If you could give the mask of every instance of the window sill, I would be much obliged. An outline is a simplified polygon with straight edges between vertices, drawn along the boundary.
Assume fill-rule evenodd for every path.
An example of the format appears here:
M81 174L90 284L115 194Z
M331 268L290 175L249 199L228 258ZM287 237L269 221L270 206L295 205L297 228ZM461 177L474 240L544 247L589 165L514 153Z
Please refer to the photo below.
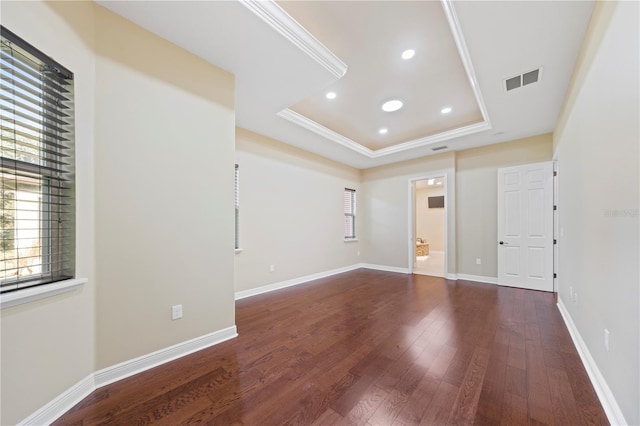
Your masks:
M242 248L239 248L234 250L235 254L241 253L243 250Z
M353 242L357 242L360 241L356 238L345 238L344 241L346 243Z
M49 284L42 285L35 287L27 288L0 295L0 309L3 309L14 306L27 303L59 294L71 291L88 282L88 278L75 278Z

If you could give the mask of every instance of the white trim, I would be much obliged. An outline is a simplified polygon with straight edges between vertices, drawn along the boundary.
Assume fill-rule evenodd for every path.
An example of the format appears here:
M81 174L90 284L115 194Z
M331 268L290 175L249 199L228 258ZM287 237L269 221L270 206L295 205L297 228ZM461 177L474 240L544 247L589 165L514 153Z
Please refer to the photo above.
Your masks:
M276 114L277 116L312 132L328 140L343 146L369 158L374 158L375 151L374 151L316 122L303 115L296 112L288 108L286 108Z
M441 0L442 6L451 30L460 57L466 72L478 106L483 118L480 122L380 149L372 150L310 119L287 108L281 111L276 115L368 158L378 158L472 134L488 130L492 128L487 109L482 95L458 18L452 0ZM315 53L330 52L329 58L336 57L294 20L273 1L239 0L245 6L295 44L339 78L346 74L346 65L336 58L345 67L344 72L340 73L342 68L328 66L322 56L318 57ZM308 36L313 42L306 41Z
M482 114L484 122L488 127L488 129L492 128L486 107L479 86L477 79L463 34L459 20L455 11L453 0L441 0L444 11L448 21L457 46L459 54L464 66L472 88L474 92L478 106Z
M0 309L2 309L50 297L59 294L72 291L78 287L88 282L88 278L75 278L48 284L23 289L0 295Z
M497 277L479 276L475 275L461 274L459 273L455 279L458 280L464 280L484 283L493 284L498 284Z
M230 327L171 346L106 368L98 371L94 373L96 388L98 388L123 379L187 355L234 338L238 336L236 327L235 325Z
M448 280L457 280L458 278L458 274L450 273L445 273L445 277L444 278Z
M236 325L202 336L121 363L95 372L86 377L23 420L17 425L37 425L50 424L67 412L88 395L99 388L195 352L231 339L238 336Z
M583 364L610 423L613 425L628 425L616 400L589 351L587 346L581 336L561 298L558 297L557 306L566 325Z
M312 274L289 280L271 284L247 290L239 291L235 293L235 299L238 300L281 289L306 283L315 280L363 268L367 269L398 273L409 274L408 268L362 263L358 263L349 266Z
M263 286L251 289L235 292L235 299L238 300L257 295L305 283L311 281L354 270L363 267L362 264L355 264L349 266L321 272L300 277Z
M454 228L450 231L455 231L455 217L452 224L449 218L449 214L455 211L455 172L452 168L451 169L437 170L423 175L412 177L408 179L408 235L408 273L412 274L414 270L415 252L415 241L414 243L416 221L415 216L416 211L415 198L415 184L417 181L426 180L439 177L444 177L445 204L444 211L444 242L445 250L441 253L445 254L444 265L445 276L446 278L450 262L455 264L455 259L449 259L448 253L449 251L449 245L450 227ZM453 251L455 251L455 240L454 242ZM451 236L455 239L455 233Z
M275 30L321 65L335 77L340 78L346 74L347 69L347 65L311 34L285 11L274 0L239 0L243 5Z
M344 241L346 243L354 242L358 242L359 240L356 238L345 238Z
M81 380L32 414L17 424L20 426L25 425L43 425L52 423L95 390L94 374L90 375Z
M244 250L241 248L236 248L235 250L234 248L234 253L237 254L242 252Z
M383 271L390 272L406 274L409 274L409 268L391 266L371 264L364 263L359 265L362 267L367 269Z
M483 131L491 129L491 125L484 121L478 123L472 124L443 132L417 139L373 151L372 159L412 149L434 144L452 139L477 133ZM448 150L437 151L440 152L438 153L445 152Z
M334 142L366 157L372 159L394 154L408 150L421 147L472 134L490 129L491 125L484 121L443 132L380 149L372 150L318 123L311 119L288 108L286 108L276 114L279 117L308 130L330 141Z

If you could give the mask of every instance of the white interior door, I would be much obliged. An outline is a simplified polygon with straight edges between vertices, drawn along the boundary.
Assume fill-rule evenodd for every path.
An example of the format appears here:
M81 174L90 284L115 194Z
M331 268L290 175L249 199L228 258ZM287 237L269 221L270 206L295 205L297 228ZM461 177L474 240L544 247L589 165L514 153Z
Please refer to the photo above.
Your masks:
M498 281L499 285L546 291L553 291L553 162L546 162L498 169Z

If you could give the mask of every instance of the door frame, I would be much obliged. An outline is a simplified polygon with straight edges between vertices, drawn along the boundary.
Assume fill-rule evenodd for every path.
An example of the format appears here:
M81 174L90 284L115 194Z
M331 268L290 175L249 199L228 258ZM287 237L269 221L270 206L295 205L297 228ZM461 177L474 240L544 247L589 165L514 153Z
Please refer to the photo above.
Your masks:
M548 260L550 264L550 277L547 277L550 281L551 290L542 290L547 291L555 292L556 288L557 252L557 245L553 243L557 238L556 226L557 224L557 210L553 207L557 205L557 162L554 160L541 162L518 164L520 165L502 167L498 168L498 200L497 213L498 231L497 240L507 239L505 236L500 234L500 222L502 204L500 204L501 195L500 186L500 176L501 170L508 169L523 168L537 166L542 166L549 167L552 175L548 177L552 180L547 188L551 192L549 200L547 191L545 199L551 203L547 208L554 209L549 211L550 218L546 216L550 221L548 232L549 238L548 244L550 245L549 249L551 253L546 252L545 257L549 256ZM506 284L501 280L502 274L501 261L505 260L501 256L501 247L497 245L497 284L501 286L513 286L510 284Z
M455 173L453 169L445 169L431 172L408 178L408 273L412 275L414 271L415 253L415 213L416 209L415 196L415 182L442 177L444 178L445 199L444 238L444 278L451 279L456 279L456 274L449 273L449 264L455 264L455 254L450 254L450 252L455 253L455 214ZM450 244L450 237L452 240Z

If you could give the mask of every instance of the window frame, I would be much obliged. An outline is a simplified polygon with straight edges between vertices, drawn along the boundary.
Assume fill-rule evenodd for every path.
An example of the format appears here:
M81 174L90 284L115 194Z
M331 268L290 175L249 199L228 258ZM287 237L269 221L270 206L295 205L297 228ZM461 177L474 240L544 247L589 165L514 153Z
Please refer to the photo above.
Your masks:
M357 239L356 228L356 202L357 198L355 189L348 188L344 188L343 197L343 206L345 221L345 226L343 230L346 231L346 222L349 217L351 221L350 232L350 236L345 231L344 239L346 241L353 241ZM347 196L349 199L350 207L348 212L346 206L346 202Z
M3 140L0 155L0 175L2 179L3 199L5 201L5 180L14 182L7 188L15 188L15 197L21 181L36 180L38 187L37 192L27 191L38 196L37 238L37 246L39 263L31 265L39 267L41 271L20 276L19 255L16 251L17 266L4 263L1 270L3 275L8 271L17 270L15 277L0 278L1 306L19 304L21 299L32 300L72 289L87 279L75 279L75 127L74 80L72 72L3 26L0 26L2 38L2 55L3 91L2 108ZM14 215L33 210L14 207ZM20 225L12 225L14 242ZM21 129L32 129L24 134ZM18 150L17 145L24 147Z
M239 252L242 250L240 246L239 220L240 210L240 198L239 189L240 183L239 166L236 162L235 166L234 177L234 193L235 215L235 241L234 246L235 252Z

